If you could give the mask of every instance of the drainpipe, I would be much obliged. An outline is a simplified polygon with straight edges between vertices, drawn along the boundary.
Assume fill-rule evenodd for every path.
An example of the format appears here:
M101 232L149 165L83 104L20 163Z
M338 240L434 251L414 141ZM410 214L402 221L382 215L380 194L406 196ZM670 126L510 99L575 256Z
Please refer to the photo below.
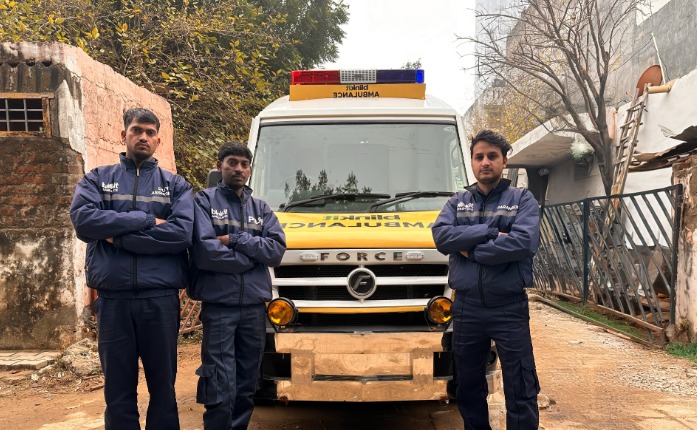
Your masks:
M665 84L657 86L648 86L646 91L650 94L659 93L665 93L670 92L675 81L676 80L674 80Z

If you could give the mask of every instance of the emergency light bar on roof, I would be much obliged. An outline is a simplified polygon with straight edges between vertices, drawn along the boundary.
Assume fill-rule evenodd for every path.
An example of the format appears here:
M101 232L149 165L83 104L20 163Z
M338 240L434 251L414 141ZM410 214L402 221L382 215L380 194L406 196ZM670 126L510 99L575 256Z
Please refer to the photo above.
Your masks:
M324 98L402 98L425 99L424 71L420 69L389 69L385 70L363 69L351 69L349 70L312 70L292 71L291 76L290 101Z

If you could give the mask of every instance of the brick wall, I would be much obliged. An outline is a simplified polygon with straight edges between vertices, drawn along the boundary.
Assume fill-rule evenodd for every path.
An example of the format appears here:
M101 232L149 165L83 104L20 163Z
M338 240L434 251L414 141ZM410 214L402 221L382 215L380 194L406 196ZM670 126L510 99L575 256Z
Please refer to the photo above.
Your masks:
M30 138L0 138L0 270L0 348L58 348L74 342L78 325L74 302L83 300L75 297L72 249L75 240L68 214L68 210L75 184L82 176L82 164L77 153L63 145L60 139Z
M63 146L59 139L29 138L8 138L0 139L0 186L3 190L0 194L0 225L2 229L15 228L21 229L50 228L72 228L67 213L71 200L75 185L82 176L82 164L74 151Z

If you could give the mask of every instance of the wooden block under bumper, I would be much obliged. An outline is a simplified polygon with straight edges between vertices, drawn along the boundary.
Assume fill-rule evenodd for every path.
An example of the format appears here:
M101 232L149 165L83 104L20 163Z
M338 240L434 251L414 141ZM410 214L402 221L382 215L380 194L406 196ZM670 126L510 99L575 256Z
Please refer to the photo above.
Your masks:
M443 350L441 343L443 333L426 332L422 333L333 333L276 333L276 353L291 353L291 381L277 381L277 396L289 400L352 401L440 400L446 397L446 380L433 380L433 356Z
M397 353L404 352L409 353L417 349L421 349L433 351L443 351L441 341L443 332L414 332L410 333L275 333L275 344L276 352L282 353L300 350L311 351L316 354L356 354Z
M440 400L446 397L446 381L438 380L428 384L418 384L411 381L382 381L368 382L346 381L315 381L307 385L301 384L293 384L288 381L277 381L277 394L279 398L295 401L336 401L359 402L393 401L428 400Z

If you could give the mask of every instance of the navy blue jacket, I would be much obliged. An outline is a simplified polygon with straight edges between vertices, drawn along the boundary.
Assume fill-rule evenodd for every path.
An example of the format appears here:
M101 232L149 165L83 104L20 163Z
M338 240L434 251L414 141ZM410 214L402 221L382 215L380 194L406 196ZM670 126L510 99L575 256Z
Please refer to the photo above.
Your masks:
M120 164L98 167L89 172L77 185L70 209L70 217L79 239L87 242L86 269L87 286L101 291L148 294L145 290L178 289L186 287L187 267L186 249L190 246L193 223L193 196L191 186L180 176L159 168L156 159L144 162L137 170L133 161L121 153ZM156 226L155 218L166 219L165 223ZM113 244L106 242L107 238L113 238Z
M205 189L195 195L195 214L193 246L191 250L192 275L188 292L190 297L204 302L228 305L259 304L272 299L272 285L268 267L276 267L280 264L286 248L285 235L275 214L265 202L251 197L251 188L245 187L241 200L232 189L219 182L217 187ZM229 235L230 242L228 246L223 245L216 236Z
M449 257L449 286L456 291L457 299L488 306L496 306L520 299L524 292L524 288L531 286L533 279L532 259L539 245L539 210L537 202L530 192L521 188L510 187L510 180L503 179L488 195L483 195L475 184L452 196L439 215L432 228L433 237L438 250ZM468 251L468 257L464 257L459 251ZM499 236L499 231L508 234Z

